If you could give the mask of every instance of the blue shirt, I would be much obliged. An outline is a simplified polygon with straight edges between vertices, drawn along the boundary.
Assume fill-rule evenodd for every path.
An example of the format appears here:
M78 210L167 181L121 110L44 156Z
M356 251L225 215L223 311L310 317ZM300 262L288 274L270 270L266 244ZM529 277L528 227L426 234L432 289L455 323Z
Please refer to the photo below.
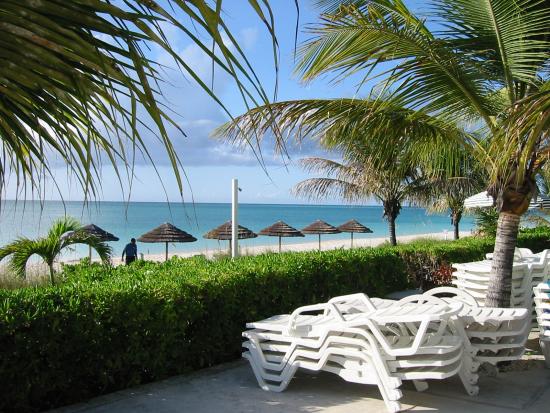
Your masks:
M128 243L125 247L123 253L123 255L125 255L128 257L137 257L137 246L136 244Z

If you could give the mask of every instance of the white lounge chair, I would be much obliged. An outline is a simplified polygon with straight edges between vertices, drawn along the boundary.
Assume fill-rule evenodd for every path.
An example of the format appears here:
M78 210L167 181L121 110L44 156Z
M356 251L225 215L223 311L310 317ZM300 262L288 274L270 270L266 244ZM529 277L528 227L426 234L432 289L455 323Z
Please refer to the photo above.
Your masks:
M539 327L539 338L541 349L545 357L546 365L550 369L550 282L545 282L537 285L534 289L535 302L537 318L537 322Z
M453 318L453 326L456 334L463 337L467 351L478 365L485 362L495 365L499 362L517 360L523 355L530 328L529 313L526 308L499 308L479 307L473 297L464 291L451 287L440 287L428 291L416 297L410 297L409 300L417 299L421 302L427 297L433 298L437 297L446 302L460 301L464 303L463 309L458 316Z
M550 251L546 250L541 253L528 255L528 252L524 251L524 257L519 261L514 262L512 278L511 295L510 303L512 307L529 308L531 315L531 322L533 327L536 327L536 314L534 308L532 287L544 280L548 280L550 271ZM453 274L453 278L452 283L458 288L467 292L474 297L480 306L485 306L485 301L486 293L489 286L491 270L491 261L481 261L472 263L456 264L452 264L456 270Z
M329 371L335 373L349 381L378 385L389 411L398 411L401 394L398 388L402 380L413 380L419 390L425 389L424 380L445 378L457 374L462 378L465 386L471 394L477 393L476 379L463 369L463 347L461 338L451 335L446 327L450 317L460 312L461 304L443 305L405 305L398 308L389 306L393 303L377 301L383 308L377 309L366 296L336 298L329 303L301 307L290 315L247 324L254 330L244 331L243 336L248 339L243 345L246 350L242 355L250 361L261 388L277 391L284 390L298 368ZM354 306L365 306L367 311L356 311ZM408 323L394 328L404 320ZM308 312L317 312L317 315L307 315Z

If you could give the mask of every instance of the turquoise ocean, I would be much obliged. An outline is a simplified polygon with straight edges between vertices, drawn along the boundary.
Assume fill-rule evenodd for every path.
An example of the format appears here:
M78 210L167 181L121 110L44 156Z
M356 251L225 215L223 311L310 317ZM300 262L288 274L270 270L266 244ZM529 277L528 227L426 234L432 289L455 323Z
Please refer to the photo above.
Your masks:
M170 245L170 252L183 252L216 250L227 247L227 241L206 240L202 238L203 234L230 219L231 213L231 205L222 203L198 203L192 204L156 202L96 202L85 204L81 202L38 201L2 201L0 213L0 246L19 236L34 237L44 234L53 220L66 215L77 218L84 224L93 223L119 237L120 241L111 243L115 256L120 255L125 244L133 237L137 238L144 233L165 222L169 222L197 237L197 242ZM239 204L239 223L256 232L281 219L300 230L318 218L336 226L352 219L356 219L373 230L373 234L356 234L358 238L364 237L377 238L388 237L387 223L382 216L382 208L378 206L263 204ZM441 232L448 231L448 235L452 238L452 227L449 216L445 214L430 215L422 208L404 207L397 221L397 235L406 235ZM242 241L241 246L271 245L275 248L279 239L275 237L260 237ZM152 244L138 243L139 253L163 253L165 244ZM283 243L292 243L315 242L317 235L300 238L286 238ZM79 247L64 255L69 259L86 255L86 247ZM465 215L461 223L461 230L470 230L473 226L473 218ZM323 240L349 238L349 233L323 236Z

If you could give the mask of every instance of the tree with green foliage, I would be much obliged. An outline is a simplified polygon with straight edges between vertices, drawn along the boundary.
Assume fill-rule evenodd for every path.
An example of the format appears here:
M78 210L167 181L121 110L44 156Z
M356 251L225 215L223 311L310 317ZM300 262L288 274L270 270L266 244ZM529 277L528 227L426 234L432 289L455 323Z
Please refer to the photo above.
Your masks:
M301 160L302 166L309 172L317 172L322 173L326 176L310 178L298 183L293 190L298 196L304 196L314 200L336 195L350 202L366 201L373 198L381 203L383 207L383 216L386 221L387 219L391 245L397 245L396 230L396 220L401 210L403 202L414 200L422 178L415 170L395 159L382 168L367 159L352 159L348 153L344 162L320 158L306 158Z
M429 213L449 213L454 231L454 239L457 240L460 236L460 230L459 225L465 211L464 201L469 197L478 193L484 190L487 180L484 170L477 163L475 159L466 152L459 150L456 165L451 171L441 171L435 174L430 173L428 178L416 189L416 200L418 204L424 206Z
M289 130L310 132L314 135L324 135L324 126L345 122L348 127L332 137L341 141L352 140L358 136L368 136L381 154L391 149L386 137L399 131L413 143L417 137L426 157L438 144L437 137L455 141L483 165L488 177L486 187L495 200L499 216L491 280L486 303L491 306L509 306L513 259L520 219L536 191L536 176L550 156L550 3L539 0L430 0L430 14L426 17L412 11L400 0L318 0L323 11L319 22L308 27L310 38L298 49L297 70L305 82L327 74L335 74L336 81L354 74L362 74L365 81L379 79L373 93L367 100L339 99L328 101L283 102L274 106L256 108L233 122L232 139L253 144L256 135L249 133L252 129L272 130L280 147L291 134L281 133ZM445 133L432 133L435 127L443 127ZM445 157L440 157L443 163L453 161ZM330 112L330 121L322 118ZM432 145L424 144L431 139Z
M239 43L224 20L222 7L227 1L187 0L168 0L161 2L146 0L123 0L114 2L107 0L23 0L0 2L0 167L0 196L9 175L19 188L41 192L44 178L55 179L51 171L51 159L62 160L87 197L97 196L100 182L100 165L105 164L112 166L121 181L124 173L132 180L134 159L138 155L153 161L142 132L151 133L165 149L181 194L183 189L181 164L168 132L169 125L184 133L162 99L162 67L144 53L150 49L165 52L188 78L199 86L229 114L228 110L210 84L171 44L168 31L181 35L212 60L212 69L231 78L241 93L247 107L269 102L269 98ZM274 64L278 67L277 49L272 11L268 3L260 0L249 0L248 4L253 13L263 22L273 40Z
M476 227L476 231L478 235L495 237L497 232L498 218L498 211L494 208L475 208L473 212Z
M55 260L64 249L72 245L79 244L85 244L96 251L104 264L109 264L112 250L110 246L95 236L83 230L81 224L73 218L66 217L58 220L53 223L46 236L35 239L31 239L22 237L0 248L0 261L7 257L10 257L9 266L15 274L21 277L25 277L27 263L33 255L37 255L41 257L48 266L50 279L53 285L55 281L54 276L55 272L54 267Z

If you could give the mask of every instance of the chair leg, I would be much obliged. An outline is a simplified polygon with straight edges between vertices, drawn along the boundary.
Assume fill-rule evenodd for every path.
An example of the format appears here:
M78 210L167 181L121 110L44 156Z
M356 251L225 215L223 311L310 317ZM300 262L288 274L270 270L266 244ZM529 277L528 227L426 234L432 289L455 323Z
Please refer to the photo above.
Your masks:
M415 387L416 391L421 392L428 390L429 386L427 382L423 380L413 380L413 383Z
M540 343L541 351L545 358L545 363L546 367L550 369L550 340L540 340Z
M468 395L473 396L478 395L479 391L479 387L477 385L479 377L478 374L471 372L471 363L467 361L462 363L462 365L459 371L459 377Z

